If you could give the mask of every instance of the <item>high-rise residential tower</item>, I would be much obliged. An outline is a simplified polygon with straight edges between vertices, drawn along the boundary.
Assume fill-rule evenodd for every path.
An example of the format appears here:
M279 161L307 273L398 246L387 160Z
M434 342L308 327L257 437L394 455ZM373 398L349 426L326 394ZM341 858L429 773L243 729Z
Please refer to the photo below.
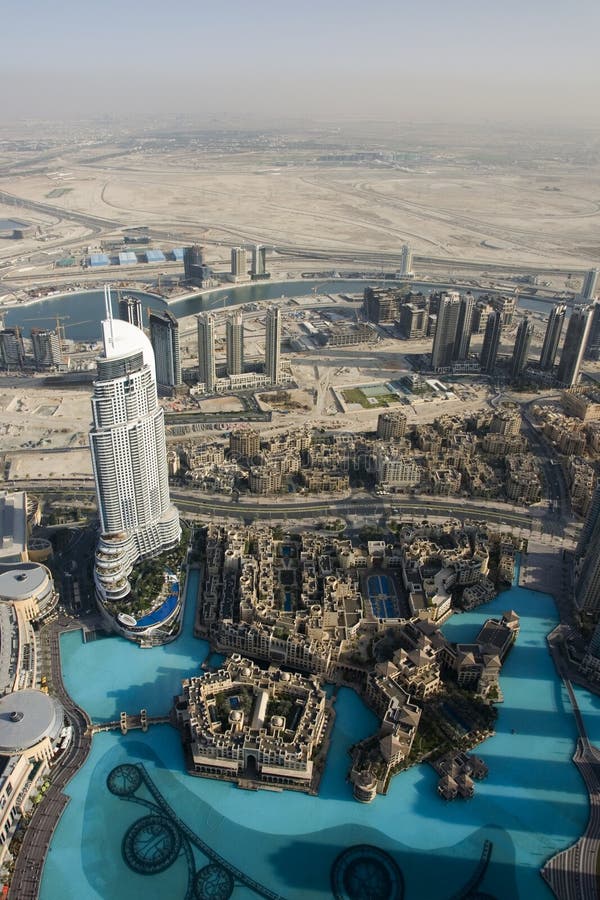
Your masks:
M461 299L459 294L455 292L442 295L440 300L439 309L433 343L431 358L431 366L433 370L449 367L453 360L456 335L461 306Z
M518 377L523 374L527 366L530 348L534 330L533 322L526 316L518 326L515 344L511 361L511 377Z
M143 314L141 300L133 295L126 295L118 300L119 318L122 320L130 323L139 328L143 328Z
M555 304L550 314L547 325L542 349L540 357L540 368L545 371L549 371L553 368L564 323L566 314L566 304Z
M201 313L197 317L198 353L198 378L199 382L204 384L207 392L214 391L216 380L215 347L215 324L213 315L209 313Z
M462 361L466 360L469 354L469 350L472 331L472 322L474 306L474 299L471 294L467 294L460 297L460 306L457 323L453 352L453 360Z
M155 356L157 385L162 389L170 390L182 384L182 376L179 337L179 324L177 320L170 312L166 311L151 311L149 318L150 339Z
M153 631L159 623L139 621L123 611L122 604L132 598L128 577L137 561L155 556L179 543L181 532L178 512L170 502L165 435L164 415L157 398L154 354L149 339L135 326L112 317L109 291L105 289L107 318L102 323L104 351L97 361L98 373L92 396L93 423L89 438L100 522L100 533L95 562L95 582L97 599L104 617L114 629L137 641L148 630Z
M597 290L599 274L598 268L593 268L588 271L584 277L581 295L582 300L587 301L591 301L595 297Z
M488 314L481 354L481 371L487 374L492 374L495 370L502 332L502 315L500 311L493 310Z
M235 312L228 317L226 324L226 347L227 371L228 375L238 375L244 373L244 330L243 317L241 312Z
M556 377L558 382L566 387L572 387L576 385L579 379L579 372L586 346L592 320L592 309L588 306L574 308L570 317Z
M205 276L206 267L204 261L204 248L194 244L193 246L184 248L183 258L184 266L184 281L200 286L202 286Z
M17 326L0 329L0 367L8 369L22 369L25 359L25 355L24 344L21 329Z
M279 383L281 376L281 333L282 329L281 320L281 311L279 307L275 306L271 306L267 312L266 321L265 346L265 372L269 377L271 383L275 384Z
M247 258L247 253L245 248L236 247L238 248L232 248L231 253L231 275L235 278L246 277L248 269Z
M57 331L37 328L31 328L31 335L32 347L35 364L38 369L57 368L63 365L64 362L60 337Z
M401 255L400 275L404 277L413 277L412 264L412 251L409 245L405 244L402 248Z
M266 247L259 245L255 245L252 249L252 257L251 274L253 278L258 279L263 278L267 275L266 264Z
M600 301L596 300L592 305L591 324L585 351L584 354L585 358L596 361L600 360Z

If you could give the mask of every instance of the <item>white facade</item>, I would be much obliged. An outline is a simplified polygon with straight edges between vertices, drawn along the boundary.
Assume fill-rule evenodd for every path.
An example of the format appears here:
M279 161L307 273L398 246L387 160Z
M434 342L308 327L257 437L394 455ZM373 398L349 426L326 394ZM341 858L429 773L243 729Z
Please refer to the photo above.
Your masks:
M122 599L129 593L128 574L139 559L153 556L177 544L180 538L179 514L170 501L163 411L158 404L153 351L150 342L139 328L110 317L103 323L104 353L98 360L98 379L94 384L92 403L93 424L90 434L90 444L100 520L101 533L96 556L95 578L98 597L101 601Z
M410 277L413 276L412 265L412 251L409 245L405 244L402 248L401 257L401 263L400 276Z

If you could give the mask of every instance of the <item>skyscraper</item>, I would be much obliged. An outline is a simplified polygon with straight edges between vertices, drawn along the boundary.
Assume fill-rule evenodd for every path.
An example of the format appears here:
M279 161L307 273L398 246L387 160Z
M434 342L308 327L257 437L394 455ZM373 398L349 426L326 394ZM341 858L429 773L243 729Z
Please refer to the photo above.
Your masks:
M580 560L580 567L576 582L575 593L578 608L588 612L597 612L600 608L600 485L597 485L585 523L580 536L576 552Z
M185 281L202 287L205 276L204 252L203 248L197 245L184 248L183 258L184 266L184 275Z
M20 327L14 326L0 330L0 367L8 369L22 368L25 360L25 355L23 339Z
M198 357L199 369L198 378L200 383L204 383L208 393L214 391L216 380L214 318L211 313L202 313L197 316L198 350Z
M488 314L481 355L481 371L487 374L492 374L496 367L497 357L501 339L502 331L502 315L500 311L493 310Z
M179 338L179 324L176 318L168 311L151 311L149 317L150 339L155 357L157 385L161 388L170 390L182 384L182 377Z
M584 354L585 358L596 361L600 360L600 301L596 300L592 305L592 315L590 328L586 348Z
M449 367L452 363L459 316L461 304L460 294L453 292L441 296L431 356L431 366L433 370Z
M471 294L467 294L460 297L460 306L457 323L453 352L453 360L461 361L466 360L468 356L472 331L472 323L474 304L474 299Z
M126 295L118 300L119 318L123 321L125 321L139 328L143 329L143 316L142 305L140 299L131 295Z
M279 307L275 306L271 306L268 310L266 318L265 351L265 372L269 377L271 383L275 384L279 383L281 376L281 311Z
M36 328L31 328L31 336L33 355L37 369L55 368L63 365L63 356L60 337L56 331Z
M586 346L592 320L592 312L589 306L575 308L570 317L563 347L557 371L557 379L560 384L569 387L576 385L579 379L579 371Z
M235 312L228 317L226 324L226 338L227 372L230 375L235 375L242 374L244 370L244 330L243 317L241 312Z
M125 633L136 625L136 634L141 631L133 617L119 611L119 601L126 601L130 595L129 574L138 560L149 558L177 545L181 534L178 512L170 502L163 412L157 399L154 356L150 342L141 330L112 316L109 290L105 289L107 319L102 322L104 353L97 359L98 375L92 397L93 424L90 433L90 445L100 521L100 533L95 564L96 595L102 612L113 628Z
M252 249L252 260L251 273L252 277L258 279L263 278L267 275L266 266L266 247L259 245L255 245Z
M405 244L402 248L401 255L401 260L400 275L404 277L410 277L413 275L412 266L412 251L409 245Z
M545 371L549 371L553 368L565 319L566 311L566 304L555 304L549 316L542 349L540 357L540 368Z
M517 332L511 363L511 373L512 377L520 377L524 372L528 362L530 348L534 330L533 324L529 318L525 317L519 325Z
M231 253L231 275L235 278L243 277L247 275L248 268L247 261L247 254L244 248L236 247L238 248L232 248Z
M588 270L584 278L581 294L581 299L585 301L591 301L595 296L597 289L599 273L598 267Z

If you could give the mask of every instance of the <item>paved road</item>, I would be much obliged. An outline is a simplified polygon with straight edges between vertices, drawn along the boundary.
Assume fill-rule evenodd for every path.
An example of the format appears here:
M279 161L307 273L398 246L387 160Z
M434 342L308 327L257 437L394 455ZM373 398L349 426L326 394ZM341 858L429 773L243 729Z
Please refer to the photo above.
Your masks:
M185 512L203 515L218 514L226 516L254 519L323 517L324 516L362 517L394 515L400 517L417 516L424 519L428 515L480 519L513 527L526 529L537 528L546 529L546 519L539 510L530 511L525 507L522 512L507 504L497 503L489 504L455 498L440 500L436 498L372 497L330 498L321 497L298 502L291 502L283 500L262 502L245 498L238 503L218 497L205 497L180 489L172 489L171 496L178 508ZM548 519L548 527L552 521Z
M402 517L452 516L461 519L468 518L544 534L556 534L563 530L563 520L542 507L518 507L498 501L487 501L454 497L442 498L435 497L373 496L362 493L343 498L322 496L297 500L261 500L244 497L237 502L222 495L209 495L182 488L172 488L171 493L172 500L184 514L211 517L216 513L223 516L252 520L260 519L334 517L387 517L391 515ZM75 490L80 494L96 495L92 479L61 479L51 481L11 481L10 488L27 490L39 494L68 493Z

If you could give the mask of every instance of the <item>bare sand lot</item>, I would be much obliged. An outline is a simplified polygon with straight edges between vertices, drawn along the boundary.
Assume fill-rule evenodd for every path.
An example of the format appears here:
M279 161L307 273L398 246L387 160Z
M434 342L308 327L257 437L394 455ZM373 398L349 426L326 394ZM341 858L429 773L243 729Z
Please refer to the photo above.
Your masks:
M244 409L244 405L238 398L231 396L213 398L199 401L198 405L201 412L205 413L212 412L237 412Z
M0 380L0 446L3 451L40 447L54 448L87 445L87 435L91 422L90 393L83 391L48 391L34 384L24 388L7 386Z
M297 137L274 136L270 146L239 148L234 141L218 150L178 134L168 146L144 146L143 136L126 151L108 138L104 154L66 145L57 150L61 174L50 160L47 171L14 171L14 177L5 180L4 189L13 196L44 205L55 213L19 209L28 219L52 231L52 247L61 235L71 247L85 224L67 217L78 214L106 221L106 234L139 225L160 229L165 248L189 239L209 244L212 261L226 261L231 244L257 242L297 248L394 251L408 241L417 255L441 258L585 267L600 260L600 162L567 134L537 141L490 130L478 135L440 132L420 142L412 135L414 149L405 154L406 138L402 133L384 139L369 135L330 152L331 135L311 135L305 146ZM96 222L89 222L89 234L97 234ZM38 243L29 241L22 244L25 251Z
M64 451L59 453L24 453L16 457L10 457L8 480L38 480L53 479L59 477L69 478L92 477L92 465L89 449Z

